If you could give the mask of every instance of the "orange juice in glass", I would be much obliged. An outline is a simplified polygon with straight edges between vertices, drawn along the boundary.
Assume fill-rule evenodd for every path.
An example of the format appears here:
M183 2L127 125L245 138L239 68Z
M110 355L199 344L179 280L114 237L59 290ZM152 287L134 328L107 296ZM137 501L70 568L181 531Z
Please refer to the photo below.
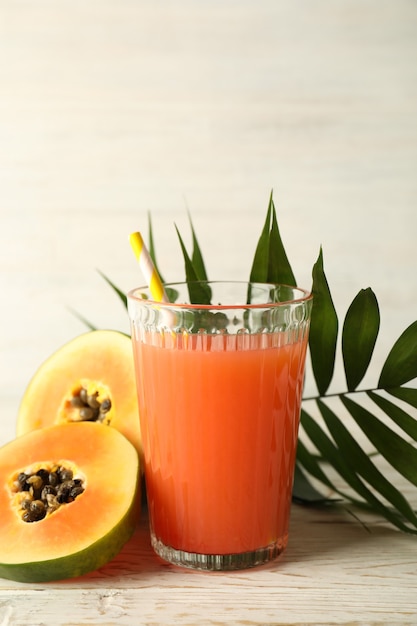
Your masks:
M216 282L204 284L211 293L211 304L190 304L186 283L167 286L168 293L175 293L175 303L162 303L149 300L141 288L131 291L128 296L136 374L152 545L158 555L173 564L205 570L231 570L255 566L276 558L285 548L287 541L299 419L312 299L312 295L301 289L282 285Z

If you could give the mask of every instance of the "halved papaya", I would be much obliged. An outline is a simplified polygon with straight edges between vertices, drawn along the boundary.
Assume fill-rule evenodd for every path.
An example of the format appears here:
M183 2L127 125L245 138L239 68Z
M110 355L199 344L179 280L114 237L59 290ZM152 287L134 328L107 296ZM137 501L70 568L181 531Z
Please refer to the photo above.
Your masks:
M17 418L17 435L55 424L84 421L92 421L114 427L127 437L141 455L141 441L131 338L119 332L108 330L97 330L84 333L67 343L48 358L37 370L24 393L20 405Z
M36 430L21 436L0 448L0 478L2 485L0 491L0 577L25 582L39 582L76 577L98 568L113 558L134 532L139 514L137 493L140 488L138 454L132 444L114 428L98 428L94 423L64 424Z

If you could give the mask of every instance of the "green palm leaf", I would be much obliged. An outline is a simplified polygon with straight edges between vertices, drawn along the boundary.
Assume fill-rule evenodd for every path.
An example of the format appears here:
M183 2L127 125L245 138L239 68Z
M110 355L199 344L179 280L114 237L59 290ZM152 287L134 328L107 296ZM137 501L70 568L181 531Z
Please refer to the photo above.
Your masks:
M211 300L211 290L208 284L206 284L202 281L200 281L198 272L201 271L201 267L196 269L187 251L181 236L177 227L175 227L177 232L184 259L186 279L188 286L190 301L190 303L210 304Z
M312 289L313 295L313 304L310 329L309 344L313 372L320 395L324 395L329 387L334 372L336 348L338 333L338 320L326 276L324 270L322 249L313 268L313 285Z
M125 308L127 309L127 298L126 294L113 283L104 273L99 270L97 270L98 272L113 290L117 295L122 302Z
M194 270L198 280L203 281L207 281L208 279L204 261L203 257L197 238L190 214L189 215L189 219L192 236L193 248L191 259Z
M335 442L339 449L341 455L350 460L355 472L361 476L409 521L415 526L417 533L417 517L408 502L398 489L389 482L359 445L351 434L349 430L331 409L330 409L323 401L319 400L317 402L322 416ZM380 428L380 423L377 419L378 424L377 428Z
M267 282L276 283L280 283L295 286L297 285L295 277L287 256L285 249L283 245L278 225L277 217L272 195L271 193L270 203L271 209L271 224L269 250L268 271Z
M415 408L417 408L417 389L413 388L405 387L391 388L393 387L387 389L388 392L395 397L409 404Z
M348 494L333 486L336 491L360 507L375 511L401 530L413 534L417 534L417 522L415 530L405 524L398 512L386 506L365 483L357 469L358 464L365 475L364 477L367 483L371 477L375 483L375 477L378 473L368 467L364 470L362 464L366 464L362 455L358 458L356 450L354 458L346 456L346 448L350 448L351 440L344 438L345 431L340 429L340 423L336 426L333 420L332 429L339 441L343 438L342 449L338 447L309 414L303 410L301 422L305 431L325 461L331 465L354 491L362 497L362 501ZM399 493L398 500L406 511L412 516L413 512L403 497ZM330 487L331 482L326 478L324 482ZM382 488L389 492L386 483ZM320 480L319 475L315 476Z
M362 380L366 372L370 362L379 330L380 322L379 308L377 300L372 290L369 288L360 291L349 307L345 319L342 334L342 351L346 377L348 390L353 392Z
M371 499L373 504L380 508L381 514L384 508L383 506L361 480L346 458L341 454L338 448L329 436L313 418L303 409L301 416L301 423L306 433L318 451L325 462L331 464L342 477L355 491L366 499ZM331 487L346 498L346 494L332 483L323 472L321 479L319 473L316 473L316 478L323 481L323 474L325 477L324 483ZM360 504L360 500L347 496L356 504Z
M293 490L293 500L302 504L307 504L318 505L336 502L336 499L323 496L312 484L302 469L300 462L297 462L295 467L294 482L295 487Z
M388 461L394 468L413 484L417 487L417 463L409 463L412 458L417 459L417 449L412 446L409 442L405 440L366 409L349 398L342 395L341 400L351 415L375 447Z
M409 436L417 442L417 420L412 417L401 408L373 391L368 391L368 396L384 411L387 416ZM394 392L398 393L398 397L405 400L408 391L415 392L411 395L417 396L417 389L409 389L399 388ZM417 398L415 398L416 402L415 406L417 406ZM401 393L405 391L405 395Z
M250 282L260 282L279 283L296 286L296 280L283 245L278 225L275 206L274 205L272 192L271 192L266 219L256 249L250 275Z
M383 388L398 387L416 378L417 378L417 321L416 321L408 327L399 338L391 350L386 360L382 370L378 384L378 388Z
M250 282L268 282L269 251L271 217L273 209L272 196L272 192L271 195L267 211L266 219L255 251L252 267L250 273Z
M76 317L90 330L97 330L97 326L96 326L85 317L77 311L70 307L67 307L70 312Z
M324 471L317 456L310 452L304 442L302 437L300 436L297 447L297 465L301 465L306 471L310 475L328 487L330 490L343 496L344 494L340 492L340 491ZM312 499L312 495L305 494L302 490L295 489L295 500L302 503L309 503ZM301 412L301 423L304 425L310 419L314 424L314 421L304 408ZM331 500L323 496L320 498L315 498L319 501L328 502ZM297 478L297 473L294 477ZM294 489L293 491L293 498L294 496Z

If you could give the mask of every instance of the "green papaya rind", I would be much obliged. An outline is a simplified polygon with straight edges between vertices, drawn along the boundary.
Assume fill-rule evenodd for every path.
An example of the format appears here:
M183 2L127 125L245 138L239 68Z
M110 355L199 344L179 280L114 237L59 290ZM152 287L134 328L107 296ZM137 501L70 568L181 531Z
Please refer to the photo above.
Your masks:
M133 536L137 522L137 516L135 510L137 503L135 498L130 510L109 533L87 548L64 557L42 561L37 561L21 564L0 563L0 577L6 579L24 583L38 583L56 581L75 578L96 570L107 564L119 553L125 544Z

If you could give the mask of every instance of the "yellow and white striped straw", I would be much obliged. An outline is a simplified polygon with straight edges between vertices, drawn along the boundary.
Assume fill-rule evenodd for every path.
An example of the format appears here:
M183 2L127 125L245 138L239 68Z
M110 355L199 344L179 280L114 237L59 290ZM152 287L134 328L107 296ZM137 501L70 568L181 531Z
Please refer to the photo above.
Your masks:
M147 249L140 232L134 232L129 236L131 246L136 257L145 279L149 287L152 297L156 301L165 302L169 301L161 280L153 263L150 255Z

